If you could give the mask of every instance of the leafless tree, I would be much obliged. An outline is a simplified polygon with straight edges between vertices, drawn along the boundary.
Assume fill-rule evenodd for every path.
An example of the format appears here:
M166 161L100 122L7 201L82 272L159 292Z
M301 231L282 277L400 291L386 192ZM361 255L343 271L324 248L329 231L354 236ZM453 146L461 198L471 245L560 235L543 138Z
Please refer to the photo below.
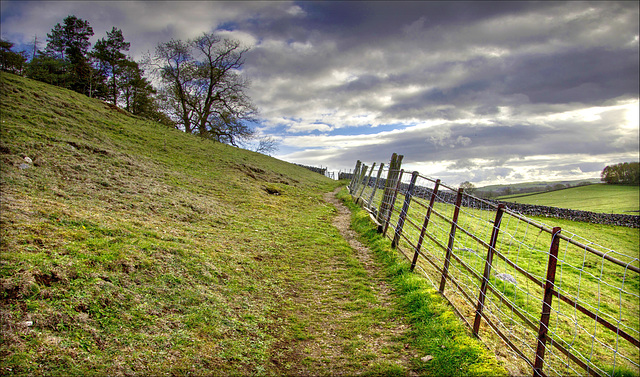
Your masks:
M165 111L176 121L177 127L187 132L237 146L238 140L249 138L253 135L253 130L244 122L255 120L257 110L246 93L249 83L240 73L248 48L243 48L238 41L223 38L211 33L206 33L196 39L185 41L175 40L157 45L155 56L150 59L153 68L163 85L160 94Z

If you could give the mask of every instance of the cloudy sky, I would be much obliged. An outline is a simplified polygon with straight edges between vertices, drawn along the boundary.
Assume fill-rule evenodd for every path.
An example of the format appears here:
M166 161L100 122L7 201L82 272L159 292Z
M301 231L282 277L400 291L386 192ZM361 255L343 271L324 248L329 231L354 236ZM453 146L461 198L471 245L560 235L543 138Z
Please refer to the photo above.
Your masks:
M275 158L338 170L352 169L358 159L364 162L387 162L394 151L404 155L404 166L453 185L468 180L478 185L543 180L595 178L607 164L639 160L639 2L554 2L412 1L290 2L86 1L1 1L0 6L2 37L29 51L36 35L43 49L48 31L70 14L89 21L95 32L93 43L114 26L122 30L135 60L152 51L159 42L196 37L204 32L216 31L250 46L243 72L252 82L249 94L260 110L259 132L276 137L281 144Z

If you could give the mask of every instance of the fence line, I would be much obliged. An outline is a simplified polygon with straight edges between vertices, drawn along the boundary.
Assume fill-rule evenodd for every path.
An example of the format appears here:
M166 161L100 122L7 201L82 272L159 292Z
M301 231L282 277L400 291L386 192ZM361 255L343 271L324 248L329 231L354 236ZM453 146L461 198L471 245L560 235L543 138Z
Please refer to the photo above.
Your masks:
M369 166L358 161L348 186L351 194L370 214L378 229L411 264L410 270L421 273L448 301L476 336L494 333L530 367L534 376L587 374L595 376L612 376L629 372L636 375L640 373L639 311L640 271L637 251L623 252L603 247L559 227L550 227L511 209L508 203L496 203L469 195L461 188L455 188L416 172L408 173L401 169L402 157L394 153L388 166L374 163Z

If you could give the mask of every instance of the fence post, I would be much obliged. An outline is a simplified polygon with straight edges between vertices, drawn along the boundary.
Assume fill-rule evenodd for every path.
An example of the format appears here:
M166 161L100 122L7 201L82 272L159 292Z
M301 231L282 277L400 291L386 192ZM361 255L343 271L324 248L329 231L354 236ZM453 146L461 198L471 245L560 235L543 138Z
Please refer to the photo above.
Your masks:
M544 356L546 347L548 328L550 317L553 294L559 246L561 227L554 227L552 231L552 241L550 247L546 281L544 287L544 299L543 303L537 342L536 356L534 364L534 377L544 376L542 370L544 362Z
M363 198L362 200L362 195L364 194L364 190L369 186L374 169L375 169L376 164L375 161L371 167L368 178L365 180L366 182L363 186L359 196L358 195L358 199L364 202ZM356 205L358 201L359 200L356 200Z
M504 209L505 205L500 203L497 210L489 244L483 276L480 289L473 327L473 333L477 338L481 320L482 311L483 311L487 288L492 266L492 262L494 254Z
M357 160L355 168L353 174L351 178L351 181L349 185L349 190L351 195L354 195L354 190L356 189L355 185L357 180L356 177L359 173L361 162L360 160Z
M391 196L395 186L396 186L396 180L399 173L403 156L393 153L391 159L389 166L389 170L387 174L387 179L386 179L383 197L378 214L378 223L383 223L387 216L387 212L389 209L389 203L385 201L385 198L389 199Z
M358 192L360 189L361 185L363 185L366 178L366 173L368 168L366 164L361 164L361 167L358 176L354 196L356 200L356 204L359 197Z
M373 200L379 184L380 177L382 173L384 167L384 163L381 163L377 175L369 201L369 208L373 210L377 210L373 205Z
M444 293L444 289L446 281L448 274L448 270L450 262L451 255L453 248L457 226L457 221L460 209L463 193L463 188L459 188L457 196L453 215L452 222L446 254L443 269L439 290L440 293Z
M400 240L401 235L403 227L409 208L415 185L417 178L419 174L416 170L412 174L411 180L407 191L405 195L405 198L402 209L400 213L397 225L396 224L395 234L391 244L392 248L396 248Z
M421 247L426 231L429 221L432 209L433 208L441 180L437 179L432 193L430 201L425 218L421 232L417 242L416 248L413 259L411 264L410 271L413 271L416 265L419 254Z
M396 183L395 188L391 194L391 199L389 205L389 209L387 209L387 214L384 223L383 235L386 236L386 234L389 224L390 220L395 204L395 203L401 182L403 174L404 174L404 170L400 170Z

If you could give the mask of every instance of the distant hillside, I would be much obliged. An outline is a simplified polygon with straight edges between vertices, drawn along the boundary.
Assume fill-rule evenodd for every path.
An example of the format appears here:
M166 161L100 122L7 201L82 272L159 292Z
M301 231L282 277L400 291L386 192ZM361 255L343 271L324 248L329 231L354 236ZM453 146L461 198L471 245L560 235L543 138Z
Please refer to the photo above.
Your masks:
M602 213L634 214L638 214L640 207L640 188L637 186L633 186L598 184L569 188L555 191L532 194L502 196L497 199L512 202L563 208Z
M596 184L602 182L597 177L592 179L574 180L546 181L526 182L522 183L512 184L490 185L477 188L476 192L484 194L491 193L495 196L527 193L549 191L569 187L582 186L592 184Z

